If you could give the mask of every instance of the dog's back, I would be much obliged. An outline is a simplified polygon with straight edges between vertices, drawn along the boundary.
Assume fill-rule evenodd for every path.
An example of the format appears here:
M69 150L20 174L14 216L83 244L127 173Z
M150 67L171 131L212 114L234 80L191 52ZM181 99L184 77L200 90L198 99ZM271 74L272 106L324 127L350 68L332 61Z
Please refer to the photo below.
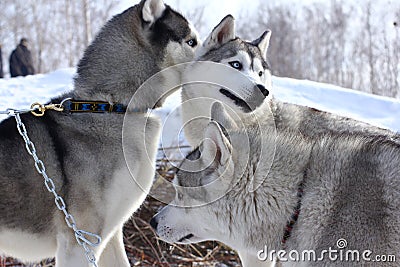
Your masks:
M398 249L400 241L400 145L388 139L384 136L369 137L344 135L321 137L315 144L305 173L300 215L287 244L287 251L293 248L298 251L315 250L317 255L321 255L322 251L331 249L344 251L356 250L361 254L369 249L372 253L367 256L373 259L376 255L394 255L399 256ZM335 262L326 257L324 262L329 266L354 266L354 262L344 260ZM347 243L345 247L338 248L338 241L344 239ZM307 266L321 266L323 262L318 262ZM388 263L384 266L396 266ZM375 266L373 262L369 266Z
M400 140L397 134L389 130L380 128L360 121L326 112L311 108L294 104L281 102L275 98L273 98L270 103L270 107L273 114L274 120L277 127L283 129L287 128L300 131L303 134L310 137L317 137L322 134L331 133L354 133L366 135L375 135L373 136L385 135L391 138Z

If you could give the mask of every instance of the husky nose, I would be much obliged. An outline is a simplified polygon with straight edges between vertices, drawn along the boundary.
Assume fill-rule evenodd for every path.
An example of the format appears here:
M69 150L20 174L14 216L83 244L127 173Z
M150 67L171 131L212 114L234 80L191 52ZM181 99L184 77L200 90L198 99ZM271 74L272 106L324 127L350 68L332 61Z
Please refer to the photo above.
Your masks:
M150 222L151 227L156 231L157 231L158 221L157 223L156 217L153 217Z
M269 95L269 91L262 85L261 84L257 84L257 86L263 95L266 97Z

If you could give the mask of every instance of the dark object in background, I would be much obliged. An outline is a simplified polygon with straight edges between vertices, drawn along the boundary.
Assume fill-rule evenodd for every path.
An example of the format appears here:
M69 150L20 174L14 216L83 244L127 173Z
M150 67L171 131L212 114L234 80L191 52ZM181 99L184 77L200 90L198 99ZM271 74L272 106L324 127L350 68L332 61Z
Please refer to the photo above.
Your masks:
M31 53L28 48L28 42L26 38L22 38L19 45L17 46L15 50L11 53L9 61L10 63L10 71L11 77L33 75L35 72L33 65L33 62Z

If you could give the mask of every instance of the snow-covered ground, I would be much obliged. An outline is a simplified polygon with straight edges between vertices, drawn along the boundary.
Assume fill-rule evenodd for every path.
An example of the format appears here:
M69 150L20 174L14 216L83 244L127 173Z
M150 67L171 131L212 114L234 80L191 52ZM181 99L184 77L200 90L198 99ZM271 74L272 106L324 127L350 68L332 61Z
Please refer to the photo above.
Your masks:
M372 95L331 85L308 81L274 77L274 92L276 97L283 101L307 106L363 121L381 127L400 132L400 100ZM41 74L32 76L4 79L0 79L0 110L4 110L8 108L26 109L34 102L44 103L53 97L73 89L73 78L75 73L75 69L70 68L68 69L61 69L48 74ZM180 102L179 94L174 94L158 113L164 118L168 118L167 122L168 127L164 127L162 138L163 146L177 145L177 138L174 138L175 134L168 133L178 133L180 126L180 115L178 107ZM0 115L0 121L7 117Z
M369 123L373 125L399 132L400 130L400 100L392 98L384 97L344 88L328 84L319 83L305 80L299 80L284 78L280 78L274 77L274 88L275 96L282 101L311 107L343 116Z
M41 74L23 77L0 79L0 110L2 111L8 108L23 109L29 108L31 104L35 102L44 103L53 97L69 91L73 89L73 81L72 79L75 73L75 69L71 68L66 69L61 69L48 74ZM0 115L0 120L1 120L7 117Z

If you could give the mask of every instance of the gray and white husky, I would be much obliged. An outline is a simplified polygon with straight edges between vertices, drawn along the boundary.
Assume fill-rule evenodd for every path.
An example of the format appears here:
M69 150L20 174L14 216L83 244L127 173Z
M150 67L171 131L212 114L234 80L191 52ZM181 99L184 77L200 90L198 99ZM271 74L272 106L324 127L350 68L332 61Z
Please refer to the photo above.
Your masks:
M228 152L223 155L221 149L217 150L216 162L210 157L199 160L201 155L211 155L204 144L188 155L182 164L175 180L178 193L176 199L153 219L152 223L161 237L167 241L186 243L207 240L219 240L238 250L245 267L269 266L269 262L260 262L255 254L267 244L270 250L279 250L285 227L296 206L299 174L295 172L304 167L303 163L311 154L310 144L314 142L320 145L327 150L334 146L334 141L343 142L343 149L353 156L357 149L363 147L362 142L369 144L376 142L367 135L375 136L377 143L386 143L395 150L396 145L390 140L398 138L394 133L360 122L309 108L281 102L273 98L269 93L273 93L270 68L267 62L267 53L271 34L268 30L259 38L251 42L246 42L236 36L233 16L227 16L212 32L197 52L196 61L213 61L239 71L242 75L227 71L224 78L234 83L243 83L243 75L247 77L248 85L230 92L212 83L184 84L182 92L182 103L185 135L191 145L195 147L208 140L223 142ZM276 136L275 124L278 132L278 152L274 162L262 162L258 154L260 136L267 136L266 143L272 142ZM215 123L209 127L212 107L214 101L219 101L227 108L228 116L222 108L216 108L213 118L227 129L234 129L235 140L224 137ZM197 71L203 71L214 80L214 71L208 71L196 64L191 64L184 73L183 80L192 81L206 74ZM274 172L264 180L269 168L273 163L282 169L278 171L286 175L274 180ZM218 192L224 191L234 181L239 181L240 186L218 201ZM216 177L229 177L212 183L202 191L190 190L181 187L197 188L209 183ZM261 178L264 182L260 188L253 193L254 184L250 180ZM321 168L332 169L331 164L327 160L315 163ZM215 200L212 205L193 208L187 208L193 205L197 206ZM250 130L250 135L240 131L238 125ZM257 173L254 165L259 162L264 164ZM329 134L333 136L319 139L321 134ZM299 157L299 162L296 170L291 169L296 162ZM250 163L246 161L249 155L254 155ZM272 148L264 154L273 155ZM341 156L338 160L345 160L347 156ZM259 99L254 100L254 95L260 95ZM345 134L353 133L354 138ZM326 139L328 146L323 147ZM343 224L334 226L339 229ZM249 145L251 151L245 151ZM334 178L340 178L336 172ZM187 207L178 208L174 205ZM312 156L318 156L319 151ZM329 192L334 195L338 192ZM292 152L297 152L289 157Z
M238 251L244 267L270 266L264 260L268 254L270 259L279 255L282 266L399 266L393 260L400 257L400 145L384 136L369 137L362 134L328 134L310 138L298 132L285 129L276 131L275 127L263 125L262 129L252 125L247 128L229 127L223 130L217 121L226 126L232 126L236 124L224 110L223 106L217 102L212 107L212 120L205 129L204 140L181 164L174 180L177 190L176 198L152 219L151 223L160 237L168 242L186 244L208 240L218 240L230 246ZM226 194L212 203L216 191L221 191ZM261 179L261 185L254 190L252 181ZM265 155L275 155L267 159ZM385 263L376 263L380 259Z
M77 228L101 235L102 243L93 250L100 266L130 266L124 248L122 231L123 225L144 200L154 178L154 163L161 125L157 117L147 114L145 110L160 106L162 102L159 97L165 93L162 85L149 88L133 99L125 114L129 135L124 139L128 153L125 162L122 144L122 132L124 115L116 112L102 113L83 112L70 114L48 111L41 119L29 114L20 115L31 139L36 146L38 156L43 160L48 174L54 181L58 193L64 198L68 211L75 217ZM192 60L198 43L197 35L185 18L160 0L143 0L138 4L112 18L101 30L93 42L86 50L79 64L73 92L51 101L55 104L66 98L71 98L75 101L101 101L103 107L126 107L134 94L142 83L162 69L176 64ZM56 267L88 266L83 250L77 244L74 234L65 223L63 214L56 207L53 196L47 192L41 177L36 171L33 160L26 150L23 140L18 134L15 121L10 118L0 123L0 252L30 262L56 256ZM98 104L84 104L83 110L91 109L99 111Z
M243 76L248 77L248 84L255 83L259 87L247 86L223 89L211 83L207 84L203 83L184 85L182 91L182 114L185 136L189 143L194 147L200 143L205 128L209 121L212 102L219 101L228 106L227 110L233 116L242 118L256 109L260 123L267 121L266 116L272 114L277 128L289 128L299 131L308 136L317 136L322 133L331 132L357 132L376 135L383 134L393 136L392 132L362 122L321 111L312 108L281 102L273 97L273 91L271 69L267 59L267 54L271 36L271 31L267 30L257 39L251 42L245 41L235 35L235 19L231 16L227 16L215 27L201 47L196 52L196 62L189 66L183 75L183 80L195 80L197 76L208 75L213 81L214 69L201 69L198 62L207 61L216 62L239 71L241 75L227 71L219 79L228 81L233 84L238 83L243 83ZM258 95L258 99L254 99L254 95ZM261 89L262 94L258 94ZM264 110L272 111L272 113Z

